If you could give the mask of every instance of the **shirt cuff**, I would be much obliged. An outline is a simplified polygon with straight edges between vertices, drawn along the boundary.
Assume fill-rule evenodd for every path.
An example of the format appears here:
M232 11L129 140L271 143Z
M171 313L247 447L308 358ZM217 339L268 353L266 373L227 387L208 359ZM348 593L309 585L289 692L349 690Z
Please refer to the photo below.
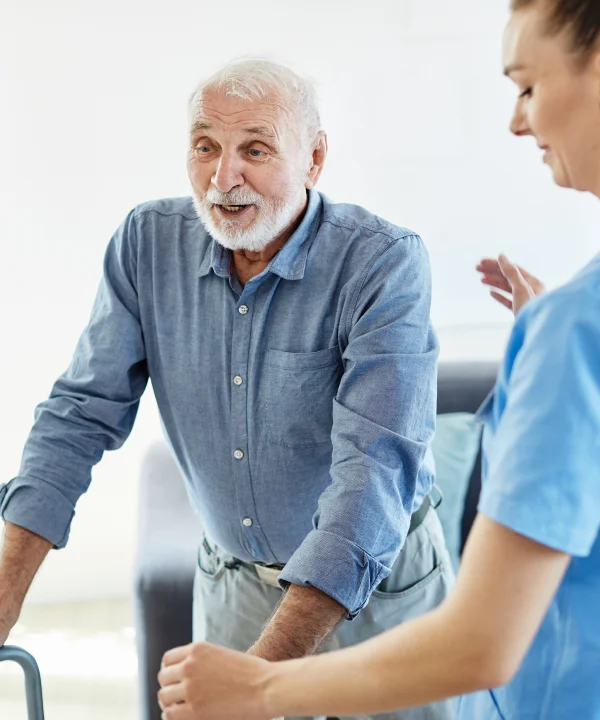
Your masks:
M74 506L62 493L51 485L39 479L25 476L19 476L0 487L0 516L6 521L23 528L47 540L57 548L63 548L67 543L71 522L74 515Z
M333 533L321 530L312 530L288 562L279 577L279 581L285 589L291 584L307 587L315 587L334 599L348 611L347 619L352 620L367 603L374 588L390 573L390 569L382 564L353 542Z

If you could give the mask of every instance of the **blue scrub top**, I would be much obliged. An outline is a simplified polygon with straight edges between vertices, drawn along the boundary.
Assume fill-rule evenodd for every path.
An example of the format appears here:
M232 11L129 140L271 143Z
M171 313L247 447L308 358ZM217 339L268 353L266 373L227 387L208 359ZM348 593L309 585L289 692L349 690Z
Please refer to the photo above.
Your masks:
M486 421L484 436L484 479L479 511L497 522L540 543L572 555L572 562L531 648L515 678L505 687L461 697L457 709L460 720L600 720L600 391L600 255L566 286L528 303L517 318L493 395L479 411Z

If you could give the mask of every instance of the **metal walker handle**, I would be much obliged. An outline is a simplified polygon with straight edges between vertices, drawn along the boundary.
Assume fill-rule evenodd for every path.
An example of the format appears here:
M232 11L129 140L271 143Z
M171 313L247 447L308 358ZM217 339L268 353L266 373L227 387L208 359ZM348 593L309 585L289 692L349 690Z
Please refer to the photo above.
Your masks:
M0 648L0 661L13 661L19 664L24 671L25 679L26 700L29 720L44 720L44 716L42 692L41 678L38 666L33 656L21 648L13 646L5 646Z

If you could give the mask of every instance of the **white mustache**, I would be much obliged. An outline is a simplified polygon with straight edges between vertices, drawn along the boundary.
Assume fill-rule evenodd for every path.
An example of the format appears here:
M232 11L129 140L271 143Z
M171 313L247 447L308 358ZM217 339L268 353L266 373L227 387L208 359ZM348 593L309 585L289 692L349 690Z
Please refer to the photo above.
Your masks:
M262 196L255 192L241 188L235 188L229 192L224 193L215 188L210 188L204 196L204 201L216 205L255 205L259 207L263 204L263 200Z

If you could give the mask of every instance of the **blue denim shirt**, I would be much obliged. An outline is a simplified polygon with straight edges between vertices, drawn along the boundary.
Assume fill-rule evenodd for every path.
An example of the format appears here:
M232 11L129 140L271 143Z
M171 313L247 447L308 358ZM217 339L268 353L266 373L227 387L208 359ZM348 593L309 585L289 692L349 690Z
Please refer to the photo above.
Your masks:
M334 203L313 190L300 226L267 268L242 288L231 270L231 254L206 234L189 197L144 203L130 213L107 248L103 277L89 323L80 340L70 367L54 386L50 398L37 408L35 423L26 444L19 475L0 491L3 518L45 537L58 547L65 545L76 502L89 485L92 467L105 451L119 448L130 433L142 394L150 377L164 426L181 469L192 503L212 541L242 560L287 564L281 582L315 586L339 601L352 617L365 605L373 588L385 578L406 537L411 514L432 486L434 474L429 447L435 425L437 341L430 325L430 272L427 253L418 235L378 218L360 207Z

